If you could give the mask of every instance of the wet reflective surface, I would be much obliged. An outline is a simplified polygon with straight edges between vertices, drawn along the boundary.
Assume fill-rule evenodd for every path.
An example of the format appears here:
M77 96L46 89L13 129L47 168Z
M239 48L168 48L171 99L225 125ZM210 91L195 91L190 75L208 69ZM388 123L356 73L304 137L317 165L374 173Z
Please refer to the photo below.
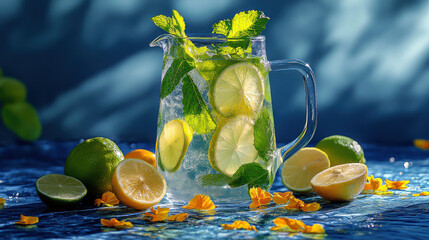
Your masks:
M184 222L165 222L151 223L142 215L145 211L132 210L122 205L115 207L97 207L90 204L80 206L76 209L67 211L57 211L49 209L39 200L34 185L36 179L43 175L53 173L63 173L63 165L68 154L78 142L38 142L31 145L16 145L0 147L0 198L6 198L6 203L0 206L0 236L6 239L21 238L89 238L93 239L130 238L158 238L211 239L215 238L238 239L261 238L276 239L288 237L293 239L314 238L335 239L339 238L356 239L382 238L397 239L409 238L424 239L429 225L429 196L412 197L411 194L429 190L429 151L420 150L413 147L385 147L373 145L363 145L369 173L384 180L410 180L407 190L392 190L393 195L385 196L366 194L358 195L355 200L347 203L330 203L313 194L305 195L294 194L306 202L318 201L323 209L312 213L288 211L274 204L255 210L249 210L250 200L241 204L216 203L217 207L215 213L211 214L183 209L184 202L168 202L164 200L156 206L171 208L170 215L185 212L189 213L189 220ZM301 220L308 225L319 223L324 225L326 235L308 235L269 231L274 225L272 220L281 216ZM132 222L134 228L119 230L101 227L100 218L124 220ZM221 224L225 223L230 224L236 220L244 220L257 227L258 232L241 230L223 230ZM39 217L39 224L25 227L13 224L20 219L20 214ZM153 149L153 146L141 143L118 143L119 147L125 153L137 148ZM270 192L287 191L278 176Z

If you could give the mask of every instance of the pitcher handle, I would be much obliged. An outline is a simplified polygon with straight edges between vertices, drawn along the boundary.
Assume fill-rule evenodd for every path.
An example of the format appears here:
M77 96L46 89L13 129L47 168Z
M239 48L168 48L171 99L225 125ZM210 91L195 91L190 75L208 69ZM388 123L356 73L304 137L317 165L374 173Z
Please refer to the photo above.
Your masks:
M277 60L273 61L270 61L270 67L271 71L290 70L295 70L301 73L303 77L306 96L306 119L305 124L303 130L297 138L279 149L281 153L283 161L290 157L297 151L301 148L308 144L315 132L317 120L317 112L316 91L315 80L314 75L312 70L308 64L302 61L298 60Z

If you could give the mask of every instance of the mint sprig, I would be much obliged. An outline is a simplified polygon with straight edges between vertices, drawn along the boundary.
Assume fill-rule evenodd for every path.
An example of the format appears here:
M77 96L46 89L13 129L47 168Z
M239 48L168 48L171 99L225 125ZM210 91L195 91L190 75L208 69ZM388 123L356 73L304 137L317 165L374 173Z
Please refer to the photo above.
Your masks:
M180 81L183 77L183 76L193 69L193 68L189 63L188 61L184 59L176 58L172 63L165 74L161 84L161 92L160 94L161 98L164 98L170 94L176 87L180 82Z
M271 183L269 174L268 170L264 168L261 164L254 162L250 163L244 164L239 167L239 168L234 174L230 182L228 183L230 187L234 188L235 187L239 187L247 184L248 188L255 187L259 187L264 189L268 189Z
M273 157L273 152L276 148L276 144L274 132L274 123L272 118L272 114L270 113L268 109L264 109L256 121L254 127L254 144L255 148L258 152L259 157L260 157L267 163L271 161Z
M176 10L172 10L172 17L168 17L164 15L159 15L152 18L152 20L155 24L156 25L167 32L173 35L180 37L186 37L185 30L186 26L183 18Z
M221 34L229 38L255 37L256 37L264 30L269 18L265 16L262 11L251 10L249 11L237 13L232 20L228 19L224 20L218 22L213 25L213 33Z

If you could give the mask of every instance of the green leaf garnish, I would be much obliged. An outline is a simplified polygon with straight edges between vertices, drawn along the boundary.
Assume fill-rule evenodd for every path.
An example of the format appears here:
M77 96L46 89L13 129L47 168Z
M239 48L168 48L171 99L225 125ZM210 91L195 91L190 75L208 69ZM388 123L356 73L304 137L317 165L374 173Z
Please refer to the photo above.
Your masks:
M173 35L180 37L186 37L185 30L186 25L185 24L183 17L175 10L173 10L172 13L172 17L168 17L164 15L159 15L152 18L152 20L155 24L156 25L167 32Z
M161 84L161 92L160 94L161 98L164 98L170 94L176 87L180 82L180 81L183 77L185 75L194 68L189 64L188 60L177 58L174 60L169 68L165 74Z
M25 85L19 81L15 79L7 77L0 77L0 101L4 103L13 103L23 101L25 101L27 91Z
M228 20L223 20L213 25L213 33L221 34L229 38L255 37L256 37L264 30L269 18L265 16L262 11L251 10L249 11L237 13L232 20L226 19Z
M276 148L275 138L274 131L274 123L272 118L272 114L270 113L268 109L264 109L261 113L259 117L256 121L254 127L254 144L255 148L258 152L258 154L266 163L270 161L273 157L273 152Z
M222 186L227 185L230 180L232 179L227 176L222 174L206 174L208 175L204 175L201 180L202 180L202 186Z
M183 111L185 116L185 120L192 128L196 133L201 134L206 134L211 132L216 128L216 124L211 117L209 110L207 105L203 99L197 87L189 75L187 75L182 79L183 85L182 89L183 95L183 101L182 99L183 107Z
M33 141L39 138L42 131L42 127L40 122L36 111L32 105L24 101L19 102L4 104L1 110L1 115L4 123L6 127L17 135L22 139L29 141Z
M242 186L247 184L248 188L255 187L259 187L264 189L268 189L270 182L270 178L268 170L262 167L259 163L254 162L252 163L242 164L232 177L232 179L229 183L229 187L237 187Z

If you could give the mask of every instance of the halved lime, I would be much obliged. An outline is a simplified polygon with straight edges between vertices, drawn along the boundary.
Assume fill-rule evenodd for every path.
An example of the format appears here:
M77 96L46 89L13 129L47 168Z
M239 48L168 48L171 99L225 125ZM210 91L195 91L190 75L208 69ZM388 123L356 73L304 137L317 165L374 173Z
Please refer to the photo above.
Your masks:
M211 106L218 112L224 116L244 114L248 115L256 113L261 109L264 97L264 82L261 74L256 67L248 63L242 62L230 66L220 73L219 77L213 82L210 88L210 94L209 98Z
M316 148L302 148L283 163L281 170L281 178L284 185L290 190L296 192L312 192L312 187L310 183L312 178L317 174L325 169L329 168L330 164L328 157L324 152Z
M174 119L165 124L161 133L158 140L158 161L161 168L169 172L174 172L178 170L184 157L186 153L193 136L193 131L191 127L184 121L180 119Z
M250 118L244 115L240 115L229 119L225 119L220 122L211 140L209 148L209 160L212 167L217 171L231 177L241 165L257 161L258 153L254 146L254 132L253 123Z
M49 174L43 176L36 180L36 190L39 197L45 205L54 208L65 208L72 207L80 202L87 194L87 190L83 183L76 178L64 175L56 174Z

